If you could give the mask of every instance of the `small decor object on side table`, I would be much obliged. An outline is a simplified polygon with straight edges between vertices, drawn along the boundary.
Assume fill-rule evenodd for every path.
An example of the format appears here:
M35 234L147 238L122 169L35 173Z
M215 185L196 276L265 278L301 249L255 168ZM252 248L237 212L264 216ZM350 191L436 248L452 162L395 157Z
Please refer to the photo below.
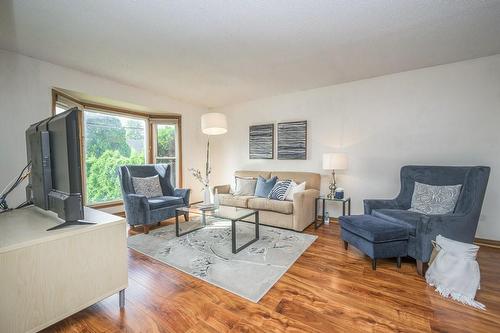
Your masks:
M340 200L344 199L344 189L339 187L337 188L336 188L334 196L335 199L339 199Z
M336 183L335 174L335 170L343 170L347 169L347 155L344 153L323 153L323 170L332 170L332 179L329 188L330 192L327 196L328 199L332 199L335 198Z
M351 214L351 198L347 197L347 198L338 199L334 198L330 198L327 196L321 196L315 199L314 223L315 229L319 228L322 224L327 224L325 220L328 213L327 211L326 213L326 203L327 201L332 202L341 202L342 204L342 216L346 216L346 211L348 216L352 215ZM321 219L319 224L318 225L317 211L318 207L318 203L321 199L322 201L322 214Z

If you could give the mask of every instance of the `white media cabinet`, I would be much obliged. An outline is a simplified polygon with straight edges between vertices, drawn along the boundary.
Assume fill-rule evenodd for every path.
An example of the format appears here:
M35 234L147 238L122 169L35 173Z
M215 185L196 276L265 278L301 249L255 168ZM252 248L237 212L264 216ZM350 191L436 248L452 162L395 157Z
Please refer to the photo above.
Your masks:
M123 218L88 208L84 210L85 221L97 223L93 225L72 226L52 231L45 230L62 222L55 214L35 207L28 207L0 214L0 332L36 332L116 293L120 294L117 310L125 305L124 291L128 284L127 250L126 237L126 224Z

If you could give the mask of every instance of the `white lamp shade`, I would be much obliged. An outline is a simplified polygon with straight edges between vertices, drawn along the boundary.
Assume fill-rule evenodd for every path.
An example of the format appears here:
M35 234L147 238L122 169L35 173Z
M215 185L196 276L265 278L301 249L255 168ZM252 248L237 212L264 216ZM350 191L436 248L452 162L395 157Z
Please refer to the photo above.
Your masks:
M342 170L347 169L348 165L348 163L347 154L343 153L324 153L323 156L323 169L328 170Z
M203 134L212 135L218 135L223 134L227 132L227 123L226 116L221 113L208 113L202 115L201 120L201 126Z

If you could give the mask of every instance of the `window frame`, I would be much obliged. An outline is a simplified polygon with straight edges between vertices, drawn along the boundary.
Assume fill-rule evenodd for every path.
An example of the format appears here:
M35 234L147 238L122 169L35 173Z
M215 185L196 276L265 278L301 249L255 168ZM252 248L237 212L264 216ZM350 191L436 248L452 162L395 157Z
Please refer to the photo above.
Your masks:
M180 120L176 118L169 119L150 119L149 125L150 127L150 159L151 163L157 163L157 158L171 158L167 157L158 156L157 152L158 146L157 147L158 139L158 125L174 125L175 127L176 138L175 143L175 155L174 159L176 168L175 173L177 177L176 182L176 186L180 181L181 169L181 165L179 157L181 149L180 136Z
M59 104L68 104L69 107L77 106L83 111L80 115L79 121L80 137L80 153L82 176L82 193L84 200L84 205L93 208L104 208L118 206L124 204L122 199L87 205L86 194L85 147L85 141L83 123L83 112L87 110L94 112L112 115L141 118L146 122L145 127L146 144L145 157L145 163L154 164L156 156L154 148L155 141L154 128L155 124L165 122L176 122L177 134L176 132L177 150L176 162L177 166L177 187L182 189L183 183L182 160L182 115L170 114L161 115L139 112L122 108L113 107L96 103L88 103L77 99L55 89L52 89L52 115L56 115L56 106Z

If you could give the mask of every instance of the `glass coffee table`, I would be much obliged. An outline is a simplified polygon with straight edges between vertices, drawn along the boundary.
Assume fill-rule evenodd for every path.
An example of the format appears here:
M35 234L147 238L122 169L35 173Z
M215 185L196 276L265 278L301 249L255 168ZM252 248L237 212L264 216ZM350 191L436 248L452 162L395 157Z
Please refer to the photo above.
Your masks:
M232 249L232 253L236 254L259 239L259 212L255 210L250 209L225 206L221 206L214 208L206 209L196 203L189 206L176 208L175 220L176 222L176 236L179 237L204 228L207 227L207 217L210 217L227 220L231 221ZM255 237L241 246L237 247L237 243L236 222L254 223L255 227ZM191 229L185 232L180 231L179 215L186 215L186 213L198 215L200 216L201 224L199 227ZM254 221L248 221L252 218L253 217Z

